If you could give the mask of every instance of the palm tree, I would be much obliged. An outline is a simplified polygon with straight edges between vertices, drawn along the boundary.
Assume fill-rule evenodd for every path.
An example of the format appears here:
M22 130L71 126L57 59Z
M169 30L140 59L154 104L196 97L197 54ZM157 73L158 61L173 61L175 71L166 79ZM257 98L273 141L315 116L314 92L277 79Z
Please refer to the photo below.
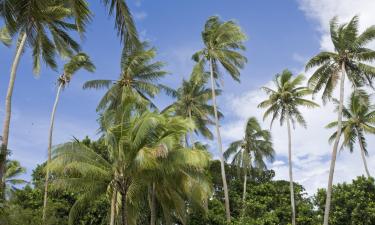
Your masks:
M328 183L325 209L324 220L324 225L328 225L332 191L332 185L337 152L341 134L343 105L344 99L344 89L345 77L347 76L352 85L356 87L360 87L364 85L372 85L371 77L375 76L375 67L369 65L365 63L375 60L375 51L365 47L368 43L375 39L375 26L368 27L363 33L358 34L358 17L354 16L349 23L338 25L336 16L330 22L330 30L331 38L334 48L334 52L330 52L324 51L311 58L306 65L306 70L316 67L318 67L308 82L311 89L316 93L323 89L322 98L324 103L332 97L332 93L340 80L340 92L337 125L337 135L333 147Z
M181 214L187 211L178 208L184 200L182 193L188 190L193 198L194 191L189 186L196 177L203 177L205 169L208 165L209 157L206 152L197 150L189 151L180 145L180 141L193 126L189 121L180 117L172 117L147 111L140 113L134 110L134 103L128 101L118 107L115 115L110 115L115 117L116 125L109 124L109 127L104 127L104 136L110 156L108 161L88 147L79 143L68 143L56 148L54 158L49 167L56 175L57 179L53 181L54 187L58 187L73 191L79 191L83 193L73 207L70 216L70 224L74 221L75 216L88 204L101 195L111 196L111 225L117 217L123 225L131 225L136 224L136 218L140 213L139 206L147 192L147 188L158 178L156 185L156 196L167 220L171 212L179 218L183 218ZM164 189L158 188L159 181ZM103 116L109 115L109 110Z
M366 133L371 134L375 134L375 106L370 104L370 99L368 94L362 90L355 90L351 95L347 107L343 106L343 117L346 119L342 121L342 125L341 134L344 138L341 148L345 147L349 148L350 152L353 152L355 142L358 141L361 151L361 155L367 176L371 178L369 170L367 166L366 157L368 155L367 146L365 135ZM339 122L335 121L327 125L327 128L337 127L338 123ZM334 141L337 135L337 131L331 135L329 139L330 143ZM339 104L336 100L337 105Z
M54 124L55 114L61 91L69 84L73 75L79 70L83 68L88 71L93 72L95 68L88 55L84 53L78 53L71 58L69 62L64 65L64 69L63 74L57 79L58 87L52 111L50 124L48 144L48 152L47 169L45 179L45 189L44 193L43 212L43 221L45 222L46 217L47 201L48 189L49 175L48 164L50 163L51 159L52 140Z
M264 159L265 158L271 161L273 161L275 153L272 145L271 134L268 130L262 129L258 121L255 117L250 117L246 124L245 135L243 139L232 142L227 149L224 154L225 159L227 160L231 157L233 157L231 164L236 167L243 172L244 179L243 190L243 203L246 199L247 177L247 171L254 167L257 168L263 169L267 168Z
M5 101L5 114L3 126L3 139L0 156L0 181L3 177L5 172L5 165L7 154L11 113L11 102L17 69L23 52L27 45L32 48L34 74L39 74L40 69L41 59L52 69L56 69L55 55L59 53L64 56L69 56L75 51L79 51L79 46L69 35L66 31L75 30L76 26L67 22L67 18L71 16L71 11L56 1L44 0L33 1L35 0L4 0L0 3L5 7L0 7L0 14L4 19L7 28L11 37L18 36L18 40L15 57L12 64L9 83Z
M233 21L221 21L216 15L208 19L205 25L204 31L202 33L202 39L204 44L204 48L193 55L193 59L202 67L208 63L210 70L211 88L215 119L215 123L221 164L221 170L225 200L226 216L228 223L231 220L228 190L225 172L223 152L219 124L219 118L217 108L215 88L215 79L218 79L220 73L219 68L220 64L224 69L234 80L239 81L240 71L244 66L247 60L238 50L245 50L245 47L243 43L246 39L246 35L242 31L240 27Z
M211 139L213 138L213 135L207 126L213 124L214 110L212 105L208 103L212 97L212 90L205 87L206 81L206 77L201 70L195 68L189 80L183 80L181 86L174 95L176 96L177 100L166 108L164 111L171 109L175 111L176 115L181 116L184 118L188 118L194 122L196 127L195 132L196 134L200 134L204 137ZM194 142L193 132L189 136L190 143L193 147L195 140ZM222 92L220 91L222 90L216 89L214 94L218 95ZM221 112L218 111L219 118L223 116Z
M107 88L108 90L102 98L97 108L98 111L103 111L107 109L114 109L123 101L124 97L132 92L139 96L139 101L146 101L153 105L150 99L156 95L161 89L169 90L166 86L154 83L167 74L162 68L165 64L159 61L152 62L156 55L156 51L155 48L148 48L147 44L143 42L142 46L135 48L124 47L121 59L121 73L119 78L117 81L111 80L92 80L85 83L83 87L85 89L91 88L98 89Z
M7 161L7 163L6 168L7 166L5 177L4 175L4 180L6 197L9 197L12 191L16 189L15 185L21 185L26 183L28 182L24 180L17 177L27 172L25 168L21 166L19 162L14 160L9 160L11 161Z
M304 127L306 127L306 123L301 112L300 113L299 107L317 107L318 105L312 101L302 98L305 96L309 95L313 92L305 86L300 86L305 78L303 75L299 75L294 78L292 73L288 70L284 70L281 74L276 74L274 81L276 88L275 90L267 87L261 87L268 95L268 99L260 103L257 107L266 108L263 119L267 118L268 116L272 116L271 123L271 127L275 119L280 119L280 123L281 127L286 121L288 132L288 155L289 167L290 189L290 194L292 213L292 225L296 224L295 220L296 216L294 194L293 176L292 167L291 132L291 122L294 126L297 122Z

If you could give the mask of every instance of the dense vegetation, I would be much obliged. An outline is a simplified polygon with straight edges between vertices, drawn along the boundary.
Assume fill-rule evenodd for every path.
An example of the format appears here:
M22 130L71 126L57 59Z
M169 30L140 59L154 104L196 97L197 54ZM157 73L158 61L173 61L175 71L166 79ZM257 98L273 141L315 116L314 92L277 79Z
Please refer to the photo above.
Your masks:
M262 88L268 96L257 107L265 109L264 118L271 117L271 125L277 120L287 128L289 181L275 180L275 173L266 167L275 157L271 131L263 128L256 118L249 115L244 135L224 150L220 130L220 120L224 115L218 110L217 99L222 93L219 80L221 76L228 75L236 81L240 81L241 71L248 62L244 54L247 36L234 20L223 21L217 16L208 17L201 35L203 47L191 56L195 64L188 79L182 81L181 87L168 87L159 81L168 74L164 70L164 62L156 61L156 49L139 38L131 13L124 0L101 0L110 15L114 15L115 27L123 48L119 61L120 73L116 81L104 79L87 81L83 89L106 89L97 107L100 139L72 140L66 143L53 143L54 119L61 93L79 69L95 73L95 65L74 37L82 37L93 16L87 0L0 0L0 17L4 26L0 31L0 41L7 46L14 45L16 51L11 70L5 102L5 112L0 157L0 223L10 225L33 224L102 224L119 225L156 224L217 225L240 224L249 225L298 224L305 225L325 224L356 224L370 225L375 223L375 185L368 169L366 158L368 151L365 135L375 134L375 110L366 87L372 87L375 69L370 63L375 61L375 51L366 47L375 37L375 25L359 33L357 15L347 23L338 24L335 17L330 22L331 39L334 47L333 52L321 52L306 62L306 70L315 69L305 85L305 75L294 75L287 69L276 75L273 86ZM48 144L48 159L34 169L31 182L17 178L26 171L18 161L10 160L9 143L12 111L11 104L17 71L26 48L31 48L34 73L40 73L42 60L51 69L58 70L58 60L66 60L57 79L57 92L52 110ZM327 140L334 142L327 189L321 189L313 196L308 196L303 187L293 180L292 130L297 124L307 128L308 124L300 110L302 107L312 108L320 106L310 99L312 94L321 94L324 103L334 101L337 105L337 120L326 126L337 130ZM350 184L332 185L338 146L352 150L357 141L359 145L367 177L358 177ZM157 107L158 95L161 91L175 100L171 105L163 109ZM207 139L217 141L219 161L214 159L205 143ZM345 77L353 85L352 92L347 107L344 100ZM338 84L340 88L339 100L334 99L333 92ZM211 130L214 126L215 134Z

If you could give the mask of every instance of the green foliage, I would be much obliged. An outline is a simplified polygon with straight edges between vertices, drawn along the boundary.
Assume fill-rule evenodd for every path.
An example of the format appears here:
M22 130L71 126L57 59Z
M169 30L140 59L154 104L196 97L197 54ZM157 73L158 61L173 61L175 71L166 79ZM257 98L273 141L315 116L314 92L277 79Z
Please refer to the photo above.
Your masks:
M332 186L333 188L331 210L329 224L336 225L340 225L345 224L352 225L356 224L365 225L372 225L375 220L375 184L373 178L358 177L349 184L345 183ZM326 191L324 189L320 189L315 197L315 203L321 216L324 212Z

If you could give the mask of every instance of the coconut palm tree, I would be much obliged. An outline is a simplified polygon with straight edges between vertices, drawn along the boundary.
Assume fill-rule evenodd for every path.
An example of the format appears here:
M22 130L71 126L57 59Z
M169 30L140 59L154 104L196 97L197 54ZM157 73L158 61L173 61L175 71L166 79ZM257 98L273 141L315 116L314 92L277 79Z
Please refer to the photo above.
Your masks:
M215 118L215 122L218 144L220 155L222 179L225 199L226 216L228 223L231 220L228 190L225 172L223 152L219 124L219 117L217 107L215 89L216 91L215 80L219 78L220 73L219 69L220 65L234 80L239 81L240 75L240 71L244 66L247 60L248 59L239 52L246 49L243 43L246 39L246 36L238 25L233 21L221 21L216 15L208 19L205 25L204 30L202 33L202 39L204 44L204 48L200 50L193 55L193 59L202 67L208 63L210 73L212 97Z
M302 86L301 85L305 78L303 75L298 75L294 78L292 72L285 70L282 73L275 76L274 83L277 89L272 89L268 87L261 87L268 95L268 99L260 103L257 107L266 108L263 119L272 116L271 123L271 127L275 119L279 119L281 127L286 121L288 134L288 155L289 167L290 189L290 194L292 213L292 224L295 225L296 223L295 219L296 215L295 207L294 192L292 164L291 133L291 122L295 126L296 122L306 128L306 122L302 114L299 109L301 107L309 107L311 108L319 106L312 101L303 98L313 92L306 87Z
M155 48L148 48L147 43L143 43L142 45L134 49L127 46L124 47L121 59L121 72L118 80L92 80L85 83L83 87L85 89L98 89L107 88L108 90L102 98L97 108L98 111L103 111L107 109L114 109L122 102L124 97L132 92L138 95L140 101L148 101L153 107L151 100L161 89L166 90L170 90L166 87L155 82L164 77L167 73L161 69L165 64L159 61L152 62L156 55L156 51Z
M5 196L8 197L9 197L12 191L16 189L15 185L21 185L26 183L28 182L24 180L17 177L27 172L25 168L21 166L19 162L14 160L10 160L8 161L6 167L7 165L6 173L4 177L5 191Z
M68 18L72 15L70 10L56 1L44 0L1 0L0 14L4 19L7 28L11 37L18 36L18 40L15 57L12 64L9 83L5 101L5 114L3 126L3 139L0 156L0 180L2 180L5 170L5 165L7 154L11 114L11 103L16 75L17 70L22 54L27 46L32 47L33 65L34 73L39 75L40 69L41 59L52 69L56 69L55 55L58 53L64 56L69 56L75 51L79 51L79 45L70 36L67 31L75 30L76 26L67 22Z
M174 95L177 98L175 102L168 106L164 111L171 109L175 110L176 115L184 117L194 121L196 128L195 133L200 135L211 140L213 137L213 135L207 126L214 124L213 118L214 116L214 110L212 105L208 103L212 98L212 90L205 87L206 81L207 76L200 71L201 70L194 69L189 80L183 80L181 86ZM193 147L195 141L194 140L193 133L189 135L190 143ZM219 96L222 90L216 89L214 93ZM218 112L219 118L223 116L219 110Z
M64 64L64 69L62 75L60 75L57 81L58 85L57 91L54 104L52 109L50 125L49 133L48 146L48 154L47 167L51 160L51 155L52 143L54 123L55 115L57 106L59 101L60 93L70 82L74 74L80 69L84 69L90 72L94 72L95 68L88 55L84 53L78 53L71 58L68 63ZM47 169L45 179L44 203L43 206L43 222L46 218L47 200L48 191L49 175L49 170Z
M227 149L224 154L225 159L227 160L232 156L232 160L231 164L236 167L243 172L244 179L243 190L243 202L245 202L246 198L247 178L248 174L246 173L252 168L258 168L263 169L267 168L264 159L268 160L273 161L275 153L272 145L271 134L268 130L262 129L258 121L255 117L250 117L246 123L245 134L243 139L232 142Z
M86 146L79 143L68 143L56 148L54 158L49 167L56 175L57 179L53 181L54 187L58 187L73 191L79 191L83 193L73 207L70 216L70 223L72 223L80 210L86 207L86 205L101 195L111 196L112 201L110 223L112 225L117 217L123 225L131 225L136 224L136 219L139 214L139 203L143 202L148 186L156 182L155 175L158 179L156 185L156 197L161 206L167 221L169 213L173 211L173 215L182 218L181 212L186 214L186 210L178 208L185 199L183 193L188 190L193 197L194 189L190 188L195 177L203 177L205 169L208 165L209 157L206 152L197 150L189 151L180 145L180 141L193 126L190 121L179 117L172 117L147 111L141 112L135 111L133 102L127 101L118 108L115 116L110 114L112 121L114 116L117 124L103 128L107 147L110 154L110 159L106 160ZM103 116L109 115L108 110ZM159 187L159 182L164 188Z
M345 147L349 148L350 152L352 153L354 149L354 144L358 141L360 147L361 155L366 173L368 177L370 177L370 173L367 166L366 157L368 155L366 139L364 134L375 134L375 106L371 104L369 95L365 91L361 90L357 90L352 93L348 102L348 106L343 108L343 117L345 118L342 122L341 134L344 138L341 148L342 149ZM327 128L333 128L337 127L338 122L334 121L327 125ZM331 135L329 139L330 143L334 141L337 135L337 131ZM334 101L339 105L338 101Z
M338 147L341 135L342 119L344 96L344 86L346 76L354 87L360 87L364 85L372 85L372 79L375 74L375 68L365 63L375 61L375 51L365 47L368 43L375 39L375 26L368 27L363 33L359 34L358 29L358 17L354 16L350 22L339 25L335 16L330 22L330 30L331 38L334 48L333 52L324 51L319 53L308 61L306 65L306 70L317 67L315 71L308 82L310 88L316 93L323 89L322 98L324 103L332 98L332 92L340 82L339 88L340 92L339 96L339 105L337 113L338 118L337 135L333 147L328 183L325 209L324 220L324 225L328 225L332 191L332 187L334 171Z

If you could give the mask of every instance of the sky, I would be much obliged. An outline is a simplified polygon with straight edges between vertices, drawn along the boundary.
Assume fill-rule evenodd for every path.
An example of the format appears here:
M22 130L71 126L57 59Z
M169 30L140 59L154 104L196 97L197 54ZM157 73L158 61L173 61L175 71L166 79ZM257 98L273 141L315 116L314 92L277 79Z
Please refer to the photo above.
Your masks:
M304 64L308 59L322 50L332 50L328 32L329 19L337 15L340 21L348 21L353 15L360 15L360 30L375 24L375 0L267 0L259 1L237 0L157 0L127 0L135 20L141 38L150 42L158 51L157 59L166 63L165 70L170 73L161 83L177 88L184 77L189 77L193 64L190 56L202 47L201 34L204 24L209 16L218 15L224 20L234 19L248 35L245 54L248 59L246 67L242 70L240 83L234 81L224 74L222 88L224 92L218 99L220 108L226 117L221 121L224 149L230 142L242 138L246 120L252 116L256 116L264 128L269 128L269 120L262 121L262 111L255 107L267 96L260 90L260 86L268 86L275 75L288 67L294 74L304 73ZM68 87L63 91L57 111L53 143L58 144L71 140L73 137L82 138L87 135L96 139L98 126L96 120L98 116L95 109L104 91L82 90L82 86L85 81L93 79L116 79L120 71L119 61L122 47L114 29L113 18L109 17L99 1L90 1L90 7L94 14L93 21L89 25L86 36L81 42L83 51L90 55L97 68L93 74L82 71L78 72ZM46 160L48 131L51 110L56 92L56 80L62 69L55 71L43 67L40 75L36 76L32 74L32 63L30 51L26 50L19 67L14 92L9 147L12 151L11 158L19 160L28 170L28 176L36 165ZM324 126L335 119L332 104L322 105L318 95L315 99L323 107L312 110L303 110L309 129L297 127L292 132L292 145L295 180L303 185L311 196L319 188L326 187L328 175L331 147L326 140L333 130L326 130ZM339 154L336 166L334 182L348 182L365 172L357 148L353 154L343 151ZM287 169L287 138L286 128L275 124L272 129L276 160L268 166L276 171L276 179L288 179ZM14 49L0 46L0 121L4 119L4 101ZM370 172L375 172L375 142L373 137L368 137L370 154L368 161ZM173 99L160 94L155 100L160 109L171 103ZM218 154L215 142L210 142L210 149L215 158ZM63 66L64 61L59 59L59 64ZM309 71L306 74L307 78L313 72ZM347 85L347 95L351 86Z

